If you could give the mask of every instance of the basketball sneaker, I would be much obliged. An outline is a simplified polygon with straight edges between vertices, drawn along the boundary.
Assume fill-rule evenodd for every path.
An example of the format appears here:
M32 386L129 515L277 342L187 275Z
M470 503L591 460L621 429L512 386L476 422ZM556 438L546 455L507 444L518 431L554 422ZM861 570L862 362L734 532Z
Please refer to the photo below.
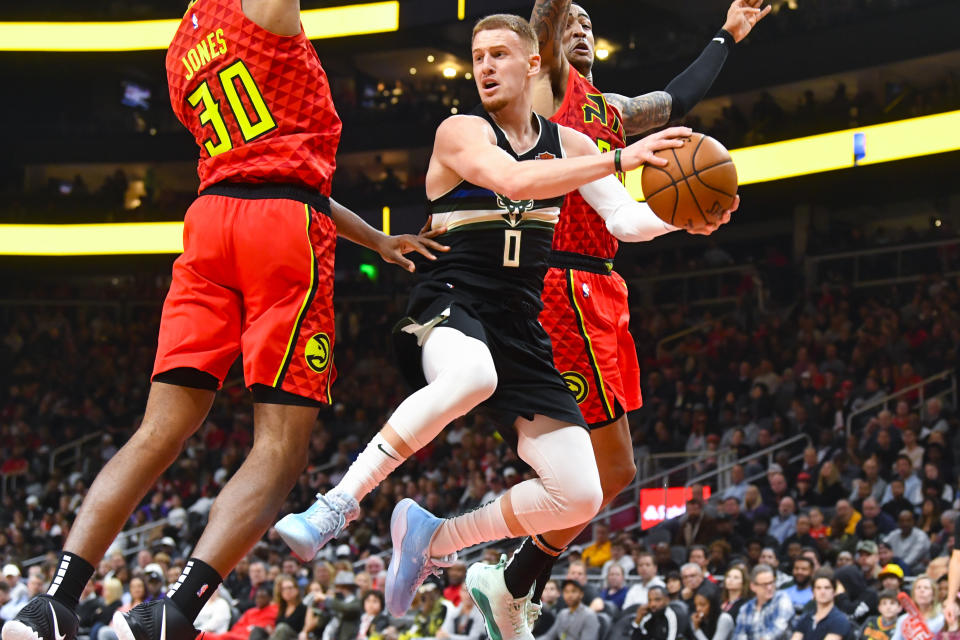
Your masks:
M345 527L359 516L359 504L353 496L336 491L325 494L317 494L317 500L305 512L287 514L274 527L282 539L301 560L310 561L331 540L339 536Z
M450 566L456 561L457 553L440 558L432 558L429 553L430 544L434 534L443 521L421 507L413 500L406 498L396 505L391 518L391 532L393 552L387 573L385 588L385 597L388 611L395 617L400 617L407 613L418 589L430 574L440 575L442 569Z
M533 592L533 586L526 596L516 599L505 586L504 571L506 564L506 556L502 555L499 563L495 565L476 563L469 568L464 582L468 592L483 616L490 640L533 640L530 620L540 614L540 606L535 604L536 612L534 617L530 599Z
M32 598L13 619L8 621L4 624L1 632L2 640L76 640L79 622L77 614L67 606L50 596L43 594Z
M542 612L542 603L536 603L531 600L527 602L526 614L528 627L532 632Z
M126 613L117 612L113 615L112 624L119 640L194 640L199 632L170 599L161 599L138 605Z

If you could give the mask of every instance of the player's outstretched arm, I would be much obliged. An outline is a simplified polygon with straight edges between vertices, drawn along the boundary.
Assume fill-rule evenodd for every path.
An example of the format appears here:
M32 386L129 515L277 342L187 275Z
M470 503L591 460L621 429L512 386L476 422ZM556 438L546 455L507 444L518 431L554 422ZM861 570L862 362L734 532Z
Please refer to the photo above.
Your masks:
M538 37L541 60L541 72L549 75L555 95L562 95L566 90L566 84L569 72L569 64L563 51L562 42L563 33L567 23L571 0L537 0L531 14L530 23Z
M450 248L437 242L433 238L445 232L445 227L431 230L426 225L418 235L406 234L391 236L385 234L371 226L350 209L331 199L331 217L334 221L339 235L357 244L377 252L388 263L396 264L410 272L415 271L415 264L403 255L414 250L431 260L437 259L431 251L448 252Z
M752 28L770 12L771 6L762 7L765 0L734 0L728 10L727 19L722 28L711 40L697 59L669 83L663 91L654 92L631 98L617 94L605 94L606 99L620 110L626 134L636 135L683 117L699 102L710 88L718 75L734 43L739 42L748 35Z
M627 242L640 242L647 241L679 229L659 219L646 203L636 202L618 179L611 175L582 186L579 191L588 204L596 211L604 221L609 232L619 240ZM570 154L599 154L596 145L587 136L572 130L561 130L565 136L564 145ZM721 216L718 222L694 233L708 235L730 220L730 216L739 207L739 196L736 196L732 207Z
M491 127L484 119L474 116L454 116L444 121L438 129L428 179L431 172L445 171L479 186L489 189L514 200L553 198L568 193L587 183L613 173L616 169L614 153L583 155L561 159L517 161L496 145L496 137ZM635 169L645 162L666 164L653 154L657 150L682 146L681 138L690 135L691 130L684 127L676 127L650 136L622 150L621 163L623 171Z
M300 13L300 0L242 0L242 8L245 15L257 25L275 34L286 36L294 36L299 34L301 30Z

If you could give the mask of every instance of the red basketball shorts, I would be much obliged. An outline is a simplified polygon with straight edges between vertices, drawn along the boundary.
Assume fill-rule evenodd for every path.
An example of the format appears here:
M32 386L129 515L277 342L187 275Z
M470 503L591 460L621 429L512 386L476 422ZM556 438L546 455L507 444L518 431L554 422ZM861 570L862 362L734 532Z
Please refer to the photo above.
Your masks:
M641 407L640 372L635 343L629 331L629 310L626 282L615 272L605 275L572 269L550 268L546 276L542 298L545 307L540 315L540 322L551 338L556 367L575 396L587 424L593 429L612 423L625 413Z
M178 368L194 368L214 376L220 384L241 352L246 386L261 384L320 402L330 403L330 387L336 375L333 363L334 328L333 291L336 227L329 216L302 202L287 198L231 197L223 195L200 195L185 214L184 253L174 262L171 286L163 307L154 376Z

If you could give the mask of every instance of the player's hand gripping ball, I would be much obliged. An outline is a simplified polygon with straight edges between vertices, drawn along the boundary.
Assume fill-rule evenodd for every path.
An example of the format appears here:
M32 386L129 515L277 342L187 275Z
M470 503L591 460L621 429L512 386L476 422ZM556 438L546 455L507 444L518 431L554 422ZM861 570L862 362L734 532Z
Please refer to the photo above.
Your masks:
M733 206L738 186L737 172L728 150L714 138L698 133L692 133L691 137L685 138L683 147L658 150L655 155L668 161L666 166L661 167L645 164L641 176L641 185L647 203L657 216L669 224L694 232L719 223L725 211Z

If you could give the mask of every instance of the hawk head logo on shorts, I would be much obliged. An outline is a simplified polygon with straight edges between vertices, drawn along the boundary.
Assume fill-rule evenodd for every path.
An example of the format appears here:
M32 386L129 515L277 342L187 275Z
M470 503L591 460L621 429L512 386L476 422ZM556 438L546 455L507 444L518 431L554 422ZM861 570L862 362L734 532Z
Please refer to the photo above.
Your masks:
M513 227L517 225L520 221L523 213L533 208L534 200L530 199L526 200L512 200L500 194L496 194L498 207L507 211L507 214L502 214L505 220Z
M327 368L330 362L331 357L330 338L324 333L317 333L310 338L307 343L305 349L305 360L308 367L313 371L317 373L323 373Z
M566 371L561 376L568 388L575 397L577 403L580 404L586 399L589 390L588 383L585 377L579 373L574 371Z

